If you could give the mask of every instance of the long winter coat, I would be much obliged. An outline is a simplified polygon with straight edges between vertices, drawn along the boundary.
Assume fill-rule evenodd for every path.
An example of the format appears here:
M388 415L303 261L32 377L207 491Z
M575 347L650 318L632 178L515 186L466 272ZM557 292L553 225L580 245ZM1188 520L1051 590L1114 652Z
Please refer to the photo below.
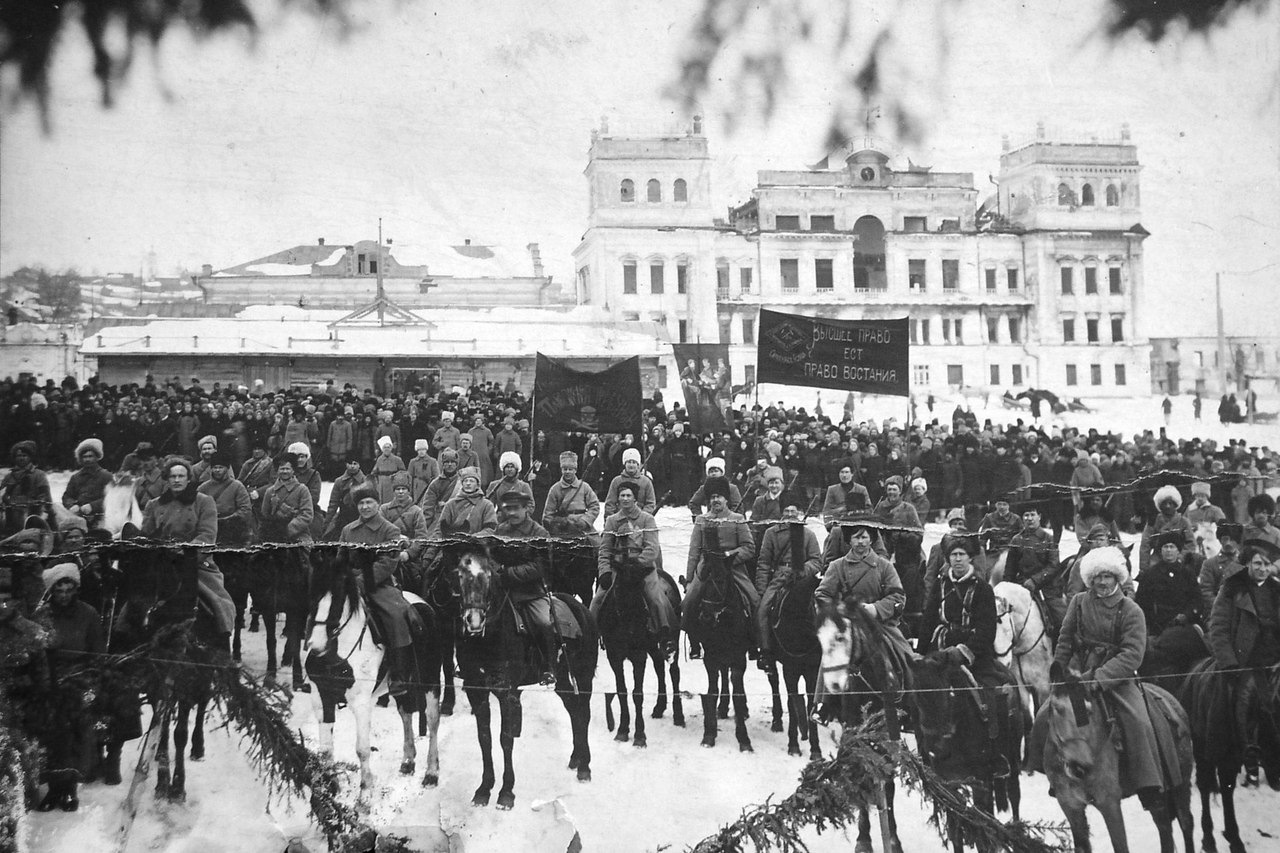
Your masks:
M220 482L212 479L200 484L198 491L212 498L216 506L218 521L218 545L243 546L250 543L253 527L253 510L247 489L238 481L229 476Z
M392 484L393 475L407 469L401 458L393 453L389 454L380 453L374 460L368 477L377 489L380 503L389 502L394 495L394 488Z
M1139 575L1138 588L1134 596L1135 603L1142 609L1150 636L1156 638L1180 616L1184 616L1189 624L1199 623L1201 602L1197 575L1184 558L1172 563L1161 561L1153 563Z
M278 481L265 491L261 505L262 537L265 542L287 543L311 542L311 525L315 514L310 491L298 481L294 480L286 483Z
M867 555L859 558L849 554L831 562L815 592L815 602L819 608L833 607L839 602L853 598L862 603L875 604L878 620L885 626L896 626L905 607L906 598L902 583L892 563L870 550Z
M0 535L9 535L22 529L29 514L45 519L50 516L52 500L49 483L46 474L32 464L23 469L9 471L0 483L0 489L3 493L2 506L3 516L0 520Z
M497 528L496 508L478 491L470 495L460 493L446 503L441 511L439 521L439 533L443 536L478 534L485 531L492 532Z
M95 464L88 467L83 467L72 474L62 496L62 505L69 509L74 506L90 505L92 509L91 516L86 520L91 528L100 525L103 512L105 489L112 481L112 475L100 466Z
M410 607L395 584L394 576L398 563L396 556L389 554L378 554L367 567L360 572L367 600L384 634L384 643L393 648L402 648L411 644L413 635L410 623ZM378 514L369 520L357 519L344 527L339 538L340 544L381 545L399 541L402 535L398 527ZM359 566L366 562L349 549L339 549L339 559L352 567Z
M145 536L171 541L194 544L213 545L217 542L218 530L217 507L210 495L198 493L194 481L181 493L166 492L148 504L143 515L142 532ZM217 633L228 633L232 630L235 612L234 604L226 590L221 572L211 558L206 555L200 558L198 578L200 597L213 612Z
M1259 586L1245 570L1241 569L1226 579L1214 603L1208 633L1208 643L1216 663L1221 667L1232 668L1273 664L1277 662L1276 654L1280 649L1280 627L1273 622L1280 611L1280 579L1272 577ZM1264 596L1269 598L1273 624L1265 628L1260 619L1258 605ZM1261 636L1264 630L1271 632L1269 637Z
M990 585L972 567L967 576L958 582L952 579L950 569L940 572L928 599L937 604L923 614L920 630L921 655L937 649L964 645L974 654L974 670L989 670L995 659L994 645L997 623L995 597Z

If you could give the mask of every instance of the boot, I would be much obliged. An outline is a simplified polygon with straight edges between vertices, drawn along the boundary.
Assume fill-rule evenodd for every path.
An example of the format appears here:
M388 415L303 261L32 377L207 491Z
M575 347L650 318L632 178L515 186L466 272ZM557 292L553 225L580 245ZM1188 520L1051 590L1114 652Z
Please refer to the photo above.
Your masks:
M410 657L410 650L406 648L388 648L384 651L388 661L388 693L393 696L403 695L408 689L410 679L407 670Z
M102 766L102 777L104 784L113 786L121 784L122 779L120 768L122 744L118 740L112 739L108 743L105 761Z
M718 724L716 704L713 697L708 694L702 694L701 699L704 718L704 735L700 745L707 747L714 747L718 732Z
M558 638L549 630L544 638L543 661L542 670L539 681L540 685L546 687L554 687L557 681L555 669L559 654L559 647Z

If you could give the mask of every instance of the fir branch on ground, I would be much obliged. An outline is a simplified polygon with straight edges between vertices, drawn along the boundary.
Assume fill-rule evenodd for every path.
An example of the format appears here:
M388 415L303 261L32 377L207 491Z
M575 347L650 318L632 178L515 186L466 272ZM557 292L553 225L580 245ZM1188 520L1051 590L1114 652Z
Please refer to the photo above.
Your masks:
M883 729L883 719L877 714L844 732L836 757L812 762L803 769L798 789L775 805L767 803L747 810L740 819L701 841L692 849L697 853L739 853L747 849L796 853L809 850L800 835L811 827L819 832L845 828L855 823L861 808L875 808L879 785L896 780L923 796L935 808L929 822L945 841L947 818L955 818L962 827L967 843L983 849L1005 849L1022 853L1053 853L1070 835L1065 824L1007 824L974 806L963 784L940 780L919 756L900 741L890 741ZM1046 835L1055 837L1055 842L1044 841Z

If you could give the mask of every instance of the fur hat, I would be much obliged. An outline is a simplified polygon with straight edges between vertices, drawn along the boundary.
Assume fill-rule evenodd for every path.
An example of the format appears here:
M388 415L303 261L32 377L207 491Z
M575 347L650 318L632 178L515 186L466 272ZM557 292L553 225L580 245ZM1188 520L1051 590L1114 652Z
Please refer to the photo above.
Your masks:
M718 468L722 474L726 472L726 464L724 458L720 457L710 457L705 464L705 472L709 475L712 468Z
M388 436L384 435L378 438L377 443L378 447L388 451L392 449L394 445L393 440Z
M1176 487L1171 485L1165 485L1158 489L1155 494L1153 500L1155 506L1158 510L1163 502L1169 500L1173 500L1179 508L1182 506L1183 501L1180 493Z
M716 495L720 495L724 497L726 501L730 499L730 485L728 480L724 477L709 477L704 481L703 488L704 499L710 502L711 498Z
M1269 495L1264 493L1252 496L1247 503L1247 512L1250 517L1259 512L1265 511L1269 514L1274 514L1276 509L1275 500Z
M69 516L59 519L57 530L60 532L65 532L74 529L78 529L83 533L87 533L88 529L87 523L81 516Z
M785 482L785 477L781 468L777 466L769 466L764 469L763 475L766 482L773 480L777 480Z
M287 452L301 456L309 457L311 453L309 446L304 442L292 442L287 448Z
M211 434L202 437L198 440L197 445L198 450L202 449L205 445L211 445L216 450L218 446L218 442L217 437Z
M1200 495L1209 496L1211 492L1210 483L1203 481L1193 482L1190 488L1190 491L1193 496Z
M411 488L411 479L409 475L406 471L399 471L391 476L391 485L393 489L401 487Z
M921 493L927 493L928 489L928 482L922 477L917 477L911 480L911 486L913 490L918 487L921 489Z
M479 468L475 466L468 466L461 468L458 472L459 481L469 478L475 479L479 481L481 477Z
M576 467L579 463L578 455L574 452L568 450L561 453L559 457L559 462L562 467L567 462L571 463Z
M629 461L634 461L638 464L642 462L640 452L637 448L631 447L624 450L622 454L622 461L624 464Z
M1185 544L1186 540L1182 531L1178 530L1169 530L1161 533L1153 537L1150 541L1150 550L1153 552L1158 552L1167 544L1172 544L1177 546L1181 549Z
M210 467L222 465L229 468L233 465L231 456L227 451L218 450L208 459Z
M78 461L82 454L88 450L92 450L97 454L100 459L103 455L103 442L97 438L86 438L77 445L75 452L75 457Z
M517 489L509 489L503 493L499 499L500 506L532 505L534 499L529 495Z
M1122 584L1130 579L1130 575L1125 557L1118 547L1110 546L1091 550L1080 559L1080 573L1081 579L1085 586L1089 587L1095 577L1101 574L1113 574Z
M451 460L456 463L459 461L459 456L457 451L452 448L445 448L440 451L438 458L439 462L442 464L446 461Z
M414 443L414 452L422 450L430 450L430 443L424 438L417 438Z
M276 460L276 466L277 468L282 464L288 463L292 467L295 469L299 467L299 458L296 453L286 452L281 454Z
M1217 523L1216 528L1216 536L1220 541L1225 538L1229 538L1238 543L1242 542L1243 536L1243 525L1236 523L1222 521Z
M499 462L499 471L503 470L508 465L514 465L518 474L522 469L522 463L520 455L513 451L505 451L500 455Z
M897 475L893 475L884 481L884 486L887 487L891 485L897 486L900 491L903 489L903 481L901 477Z
M353 505L358 505L360 501L366 498L371 498L379 502L379 495L376 487L371 483L366 481L352 489L350 493L350 499Z
M25 452L33 460L38 456L38 447L34 441L24 440L16 443L11 447L10 454L11 459L17 452Z
M968 525L963 508L959 507L955 507L948 512L946 517L946 521L948 525L958 520L962 526Z
M455 416L453 412L449 411L445 411L441 413L441 421L451 422L454 420Z
M1095 523L1089 530L1085 539L1091 540L1098 537L1105 537L1109 542L1111 539L1111 530L1107 525L1100 523Z
M59 582L65 580L72 580L78 588L81 582L81 576L79 567L73 563L68 562L59 564L44 570L42 577L46 594Z
M958 548L963 549L971 559L976 557L980 551L976 534L948 534L943 537L942 543L944 550L942 555L944 560L949 558L952 551Z

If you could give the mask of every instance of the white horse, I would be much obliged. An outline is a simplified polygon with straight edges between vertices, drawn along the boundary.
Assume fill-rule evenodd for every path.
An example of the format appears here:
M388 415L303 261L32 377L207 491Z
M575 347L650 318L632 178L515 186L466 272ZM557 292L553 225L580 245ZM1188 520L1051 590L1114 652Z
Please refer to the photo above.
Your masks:
M383 658L383 648L375 644L371 635L370 615L359 597L348 597L342 603L336 622L330 622L332 595L326 592L313 611L313 625L304 648L308 653L306 672L313 683L312 704L319 726L319 749L325 756L332 756L335 708L344 702L350 706L356 720L356 752L359 760L362 796L373 787L373 775L370 767L372 710L377 699L387 692L386 676L378 677ZM422 784L425 788L437 786L439 778L438 734L439 718L439 683L428 679L428 683L414 687L424 689L426 733L429 737L427 765ZM416 771L416 758L412 710L406 710L397 698L397 708L402 721L404 737L400 773L408 776ZM429 610L422 599L410 593L403 594L414 608ZM428 643L438 643L430 629L425 635Z
M127 474L116 474L104 490L103 511L101 527L111 533L112 537L118 539L127 522L141 529L143 514L134 494L133 477ZM52 504L55 528L63 521L74 516L56 499Z
M1049 669L1053 659L1053 645L1048 635L1040 608L1026 588L1018 584L1002 581L994 584L998 620L994 648L998 660L1010 670L1017 681L1023 706L1030 718L1034 719L1036 711L1049 697Z

